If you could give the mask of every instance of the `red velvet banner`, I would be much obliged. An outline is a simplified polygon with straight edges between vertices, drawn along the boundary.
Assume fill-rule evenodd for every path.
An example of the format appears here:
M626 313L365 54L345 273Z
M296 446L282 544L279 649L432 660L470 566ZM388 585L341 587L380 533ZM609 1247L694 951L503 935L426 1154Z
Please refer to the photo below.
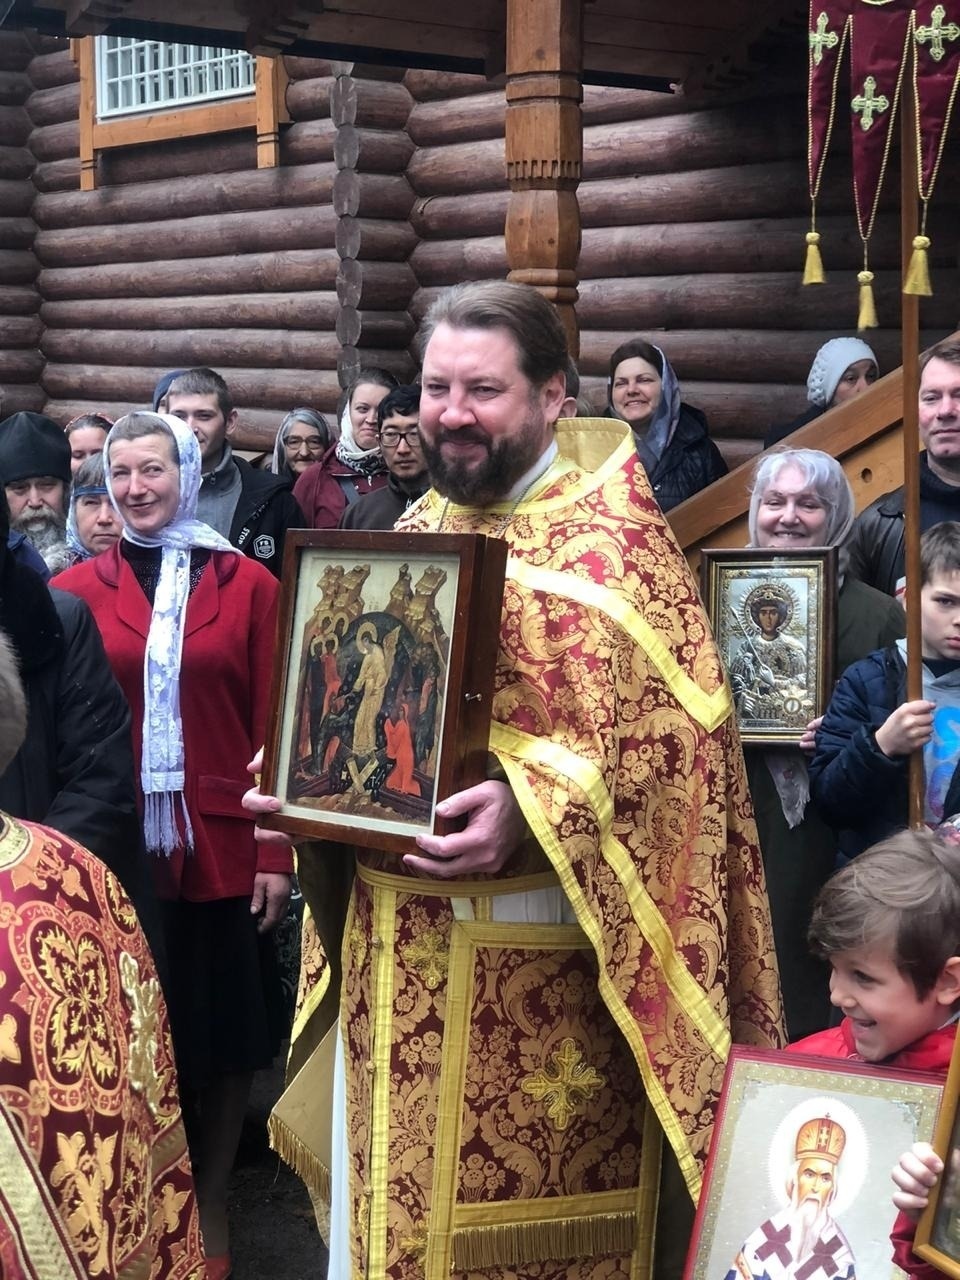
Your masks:
M915 6L915 79L918 108L918 149L921 198L928 199L932 193L950 123L950 119L960 76L960 0L923 0Z
M842 57L846 44L852 0L811 0L809 35L809 114L808 159L809 187L812 201L817 196L824 163L836 112L837 91Z

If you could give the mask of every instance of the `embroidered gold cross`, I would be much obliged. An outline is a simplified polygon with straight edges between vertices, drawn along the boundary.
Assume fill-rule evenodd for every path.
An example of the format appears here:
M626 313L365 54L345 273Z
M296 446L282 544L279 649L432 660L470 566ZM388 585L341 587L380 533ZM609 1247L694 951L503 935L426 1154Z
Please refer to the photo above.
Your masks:
M930 47L929 52L932 59L937 62L941 61L945 53L944 38L951 41L958 39L960 35L960 26L952 22L945 24L946 10L942 4L938 4L933 10L931 16L931 25L927 27L918 27L915 34L917 44L926 45L929 41Z
M606 1083L605 1078L585 1062L574 1040L568 1038L563 1041L559 1050L552 1053L548 1065L525 1077L521 1082L522 1091L537 1100L546 1102L546 1115L560 1131L567 1128L573 1115L583 1108Z
M854 112L861 113L860 124L864 131L868 130L874 121L874 113L880 114L888 109L889 101L887 97L881 94L875 97L876 81L873 76L866 76L864 83L863 94L859 94L852 99L851 105Z
M839 42L838 33L827 30L828 16L825 11L818 15L815 29L809 32L809 43L813 62L819 66L822 60L824 47L833 49Z

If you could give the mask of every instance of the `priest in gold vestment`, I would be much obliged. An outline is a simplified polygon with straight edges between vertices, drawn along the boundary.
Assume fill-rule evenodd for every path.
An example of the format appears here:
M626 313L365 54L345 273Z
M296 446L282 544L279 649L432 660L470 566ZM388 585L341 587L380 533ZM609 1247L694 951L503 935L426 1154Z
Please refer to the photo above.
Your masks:
M182 1120L167 1016L152 958L132 905L113 873L85 849L55 831L0 813L0 1275L5 1280L202 1280L206 1277L192 1176ZM11 646L0 632L0 772L8 766L25 734L26 710Z
M776 1047L781 1041L780 996L761 864L728 687L690 571L652 495L632 440L613 420L589 421L579 445L570 424L555 425L564 396L565 336L554 309L527 286L491 282L457 287L441 295L426 318L420 435L435 487L400 521L401 529L491 534L510 544L490 740L490 779L444 802L442 811L468 817L457 835L419 837L422 855L400 859L357 849L341 936L326 876L348 882L343 849L305 846L299 864L314 917L308 925L290 1092L301 1104L277 1110L273 1139L318 1191L332 1190L330 1277L402 1280L615 1280L674 1274L654 1256L662 1157L679 1169L691 1202L697 1198L730 1041ZM326 1158L309 1130L323 1075L320 1062L334 1064ZM304 1057L340 1003L334 1050ZM268 811L274 800L253 794L249 806Z

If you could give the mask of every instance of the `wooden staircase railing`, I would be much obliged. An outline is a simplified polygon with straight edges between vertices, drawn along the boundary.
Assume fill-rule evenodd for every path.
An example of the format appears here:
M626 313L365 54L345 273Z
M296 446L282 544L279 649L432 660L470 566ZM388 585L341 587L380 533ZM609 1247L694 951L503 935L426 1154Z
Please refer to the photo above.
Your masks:
M903 484L902 427L902 369L898 368L877 381L872 387L853 400L829 410L788 437L782 445L820 449L838 458L853 488L858 512L878 497ZM751 460L667 513L669 521L694 572L698 573L701 547L743 547L748 541L747 518L750 482L756 459ZM960 341L960 333L955 333L951 340Z

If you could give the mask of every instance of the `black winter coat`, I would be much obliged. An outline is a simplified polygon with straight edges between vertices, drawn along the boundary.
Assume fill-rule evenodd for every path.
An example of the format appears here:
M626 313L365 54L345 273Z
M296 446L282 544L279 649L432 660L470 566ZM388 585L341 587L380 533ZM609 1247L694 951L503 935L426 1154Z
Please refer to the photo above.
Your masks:
M264 565L277 579L281 577L285 535L288 528L307 528L303 514L291 490L289 480L266 471L258 470L241 458L234 456L233 460L241 475L241 489L229 535L229 541L247 556Z
M702 411L682 403L680 416L673 436L649 477L653 493L662 511L666 512L726 474L728 469L717 447L708 435L706 419Z

